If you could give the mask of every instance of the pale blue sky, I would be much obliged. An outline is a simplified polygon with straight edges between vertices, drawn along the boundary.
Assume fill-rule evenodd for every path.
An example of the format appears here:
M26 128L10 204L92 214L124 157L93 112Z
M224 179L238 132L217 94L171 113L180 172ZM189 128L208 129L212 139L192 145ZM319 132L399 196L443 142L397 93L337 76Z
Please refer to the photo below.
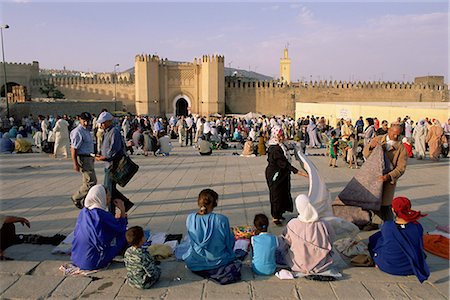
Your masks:
M121 2L29 2L25 0L1 3L1 23L12 27L4 31L6 60L16 62L29 62L37 60L42 68L64 68L88 71L112 71L115 64L120 63L120 71L133 66L135 55L143 53L154 54L172 60L189 61L204 54L223 54L227 65L279 77L279 59L282 55L284 45L288 42L292 65L291 80L303 79L364 80L412 80L414 76L429 75L445 75L447 80L449 64L448 57L448 4L445 0L430 3L398 2L373 2L369 3L353 2L262 2L196 3L185 1L168 3L154 2L125 3Z

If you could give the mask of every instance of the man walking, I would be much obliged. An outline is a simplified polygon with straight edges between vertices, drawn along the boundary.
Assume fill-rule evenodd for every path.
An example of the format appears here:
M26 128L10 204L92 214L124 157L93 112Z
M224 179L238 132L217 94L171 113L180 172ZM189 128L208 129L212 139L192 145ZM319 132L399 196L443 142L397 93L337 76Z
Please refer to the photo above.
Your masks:
M393 220L393 214L391 209L397 181L404 173L406 169L408 156L406 149L399 138L401 134L402 130L401 126L397 124L393 124L389 129L387 134L381 136L377 136L371 140L368 147L364 147L363 153L364 157L368 158L375 147L379 144L382 146L384 153L384 166L383 175L378 179L383 181L383 191L381 207L380 211L374 212L384 221Z
M98 161L103 161L106 163L104 184L111 196L111 199L121 199L124 203L127 212L134 204L120 192L117 189L117 184L112 177L111 171L115 169L123 156L126 155L124 141L119 129L113 125L113 116L108 112L102 112L99 116L97 122L104 131L100 154L97 154L96 159ZM115 214L115 206L112 200L109 209L111 213Z
M97 184L97 181L94 166L94 159L93 155L94 151L94 146L90 130L88 128L91 117L90 113L84 111L80 116L80 124L70 133L71 147L71 154L73 163L73 167L76 172L81 172L82 176L82 184L77 192L72 195L71 200L77 208L82 209L84 205L84 199L91 187Z

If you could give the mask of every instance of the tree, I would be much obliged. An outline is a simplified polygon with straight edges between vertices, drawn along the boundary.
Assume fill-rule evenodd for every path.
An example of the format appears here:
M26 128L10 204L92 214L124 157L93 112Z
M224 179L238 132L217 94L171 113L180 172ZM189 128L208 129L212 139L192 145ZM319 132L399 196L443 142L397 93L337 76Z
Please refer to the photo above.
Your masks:
M40 88L40 92L45 95L48 97L46 98L64 99L65 95L59 90L56 88L55 84L51 83L46 83L43 85L45 86Z

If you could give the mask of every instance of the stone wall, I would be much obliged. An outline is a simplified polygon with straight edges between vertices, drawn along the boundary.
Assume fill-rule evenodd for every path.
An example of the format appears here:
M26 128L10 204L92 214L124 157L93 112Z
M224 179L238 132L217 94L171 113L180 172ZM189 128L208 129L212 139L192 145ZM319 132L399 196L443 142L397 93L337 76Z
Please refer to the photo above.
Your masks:
M264 114L283 115L281 114L294 116L296 102L404 102L449 102L449 91L447 85L416 84L404 83L374 82L367 83L345 82L324 82L294 83L288 86L274 82L227 82L225 91L226 97L226 104L229 112L236 113L246 113L250 111Z
M59 100L54 101L44 102L32 102L12 103L10 106L10 113L18 120L27 115L33 114L33 116L42 115L63 115L65 114L74 116L86 111L97 114L98 115L104 107L110 111L114 111L114 102L106 101L81 101ZM122 106L122 103L118 100L117 105L118 107Z
M114 102L114 91L116 87L117 101L121 101L126 107L127 111L135 112L135 86L133 81L123 80L119 79L116 85L109 80L104 79L100 80L96 80L88 78L58 78L56 79L48 79L32 80L32 86L31 95L36 98L42 97L39 88L47 82L55 84L60 91L64 94L66 99L81 100L102 100ZM117 110L122 110L122 105L117 105Z

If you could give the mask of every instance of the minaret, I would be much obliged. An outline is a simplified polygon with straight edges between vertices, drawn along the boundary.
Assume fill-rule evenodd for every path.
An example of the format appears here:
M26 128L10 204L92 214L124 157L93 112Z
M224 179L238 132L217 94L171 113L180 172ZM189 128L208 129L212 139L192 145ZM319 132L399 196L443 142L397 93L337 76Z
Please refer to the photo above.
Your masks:
M284 57L280 59L280 81L284 83L290 84L291 80L290 79L290 69L291 61L289 57L288 56L288 50L287 45L284 49Z

